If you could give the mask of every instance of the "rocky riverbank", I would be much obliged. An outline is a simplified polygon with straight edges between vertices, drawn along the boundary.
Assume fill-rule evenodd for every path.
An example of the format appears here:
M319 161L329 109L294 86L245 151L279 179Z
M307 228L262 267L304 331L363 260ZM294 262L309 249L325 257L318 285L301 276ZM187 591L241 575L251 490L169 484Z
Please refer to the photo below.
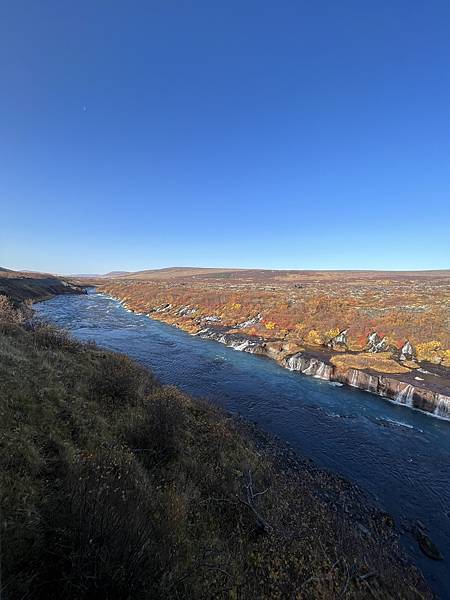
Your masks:
M419 365L409 361L411 349L405 343L403 359L397 363L390 358L379 358L379 363L388 365L389 372L380 371L376 362L377 354L381 357L384 349L382 341L372 334L367 342L372 344L373 354L345 353L333 348L343 343L337 339L328 348L313 348L301 347L289 341L277 340L268 340L262 337L250 336L240 332L238 327L230 328L221 327L214 319L202 318L203 327L193 325L192 319L174 321L168 318L174 308L168 303L147 314L147 316L176 326L194 335L222 343L237 350L265 356L277 361L284 368L321 379L347 385L372 393L409 408L420 410L434 417L450 420L450 378L446 369L442 369L430 363ZM353 368L351 360L344 360L343 356L362 363L361 356L369 364L368 368ZM133 310L133 303L115 297L127 310ZM369 359L373 359L377 369L371 368ZM414 364L414 368L406 368L405 364ZM180 316L180 309L176 314ZM184 313L181 316L190 316Z
M298 450L292 449L288 443L262 430L253 423L239 418L235 418L236 426L247 438L251 439L258 451L271 459L279 471L287 475L292 484L300 487L304 486L313 488L316 495L322 501L326 502L330 509L337 513L339 519L346 519L351 518L352 524L356 526L363 536L374 536L373 525L378 531L381 529L386 536L397 541L399 533L406 534L415 539L422 553L429 558L436 561L442 561L443 557L440 551L431 539L423 523L419 521L411 521L403 517L398 524L388 513L377 506L376 502L355 484L339 476L335 473L320 468L310 459L300 454Z

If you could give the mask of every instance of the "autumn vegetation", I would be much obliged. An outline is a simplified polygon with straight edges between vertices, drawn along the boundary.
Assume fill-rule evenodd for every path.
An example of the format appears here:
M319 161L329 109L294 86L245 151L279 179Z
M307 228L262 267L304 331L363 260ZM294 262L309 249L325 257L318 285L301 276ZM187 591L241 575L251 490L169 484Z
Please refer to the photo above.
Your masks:
M332 364L343 369L356 369L365 370L369 369L381 373L407 373L411 370L403 365L392 359L390 354L386 352L374 354L368 353L351 354L347 353L334 355L331 359Z
M194 333L207 325L235 330L243 334L270 340L289 342L294 347L332 348L337 351L352 353L368 352L368 337L375 332L383 344L379 351L388 353L393 360L398 360L401 349L408 340L412 346L414 360L418 363L425 361L450 368L450 271L396 273L374 272L231 271L200 272L196 270L191 276L185 268L180 274L174 270L129 274L120 278L100 282L100 290L124 301L128 307ZM334 344L333 339L345 330L346 344ZM378 361L379 371L385 362L385 356Z
M123 356L75 341L64 332L31 318L29 307L14 306L8 298L0 297L0 392L1 596L6 600L64 598L71 600L95 599L222 598L431 598L421 576L400 554L392 518L373 508L359 491L346 482L299 459L275 441L205 403L189 398L175 388L161 385L150 372Z

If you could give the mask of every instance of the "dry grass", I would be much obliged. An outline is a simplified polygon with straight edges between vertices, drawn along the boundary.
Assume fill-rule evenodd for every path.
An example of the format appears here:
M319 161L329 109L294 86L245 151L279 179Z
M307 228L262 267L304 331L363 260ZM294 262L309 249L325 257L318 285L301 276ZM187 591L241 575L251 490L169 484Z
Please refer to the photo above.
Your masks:
M174 388L159 385L150 373L125 357L78 343L54 328L9 324L0 328L0 483L2 506L2 597L9 600L63 598L70 600L198 598L362 598L429 598L420 576L400 559L391 521L352 497L351 486L332 476L297 463L290 469L272 456L266 443L257 445L243 427L213 407L187 397Z
M370 369L382 373L408 373L410 370L392 359L391 353L386 352L380 353L343 354L333 356L331 359L331 363L336 366L345 370L352 369Z

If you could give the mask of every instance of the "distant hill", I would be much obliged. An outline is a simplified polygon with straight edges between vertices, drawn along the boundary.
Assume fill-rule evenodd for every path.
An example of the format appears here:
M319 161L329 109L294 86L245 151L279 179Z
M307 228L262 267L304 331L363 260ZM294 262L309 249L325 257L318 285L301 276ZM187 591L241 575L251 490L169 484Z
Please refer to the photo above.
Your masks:
M198 276L204 276L225 273L239 273L242 269L224 268L213 268L191 267L167 267L169 268L156 269L152 269L134 272L127 272L117 276L120 278L145 279L168 279ZM111 273L104 277L112 276Z
M375 280L385 280L443 278L447 279L450 275L450 270L398 271L352 270L286 270L264 269L214 268L190 267L170 267L159 269L151 269L134 272L127 272L115 271L97 277L104 279L160 280L189 279L218 279L256 281L273 281L289 283L296 282Z
M112 271L101 276L104 277L116 277L125 276L130 274L130 271Z

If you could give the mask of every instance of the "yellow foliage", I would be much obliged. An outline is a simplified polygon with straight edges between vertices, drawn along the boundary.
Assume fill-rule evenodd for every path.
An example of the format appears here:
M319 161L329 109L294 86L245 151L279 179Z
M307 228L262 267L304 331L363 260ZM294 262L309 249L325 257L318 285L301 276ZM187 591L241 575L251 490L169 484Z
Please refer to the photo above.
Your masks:
M325 336L329 339L331 339L339 335L340 331L339 328L332 328L325 333Z
M436 340L432 340L432 341L420 343L416 345L416 351L417 357L419 361L428 361L436 363L440 363L444 357L444 352L442 346L440 342Z
M305 340L307 344L316 345L320 345L322 344L322 340L319 334L316 330L312 330L311 329L307 335Z
M268 322L266 323L265 324L265 328L269 330L271 330L275 329L276 325L276 323L272 322Z
M450 350L448 349L443 352L443 354L442 365L450 368Z

